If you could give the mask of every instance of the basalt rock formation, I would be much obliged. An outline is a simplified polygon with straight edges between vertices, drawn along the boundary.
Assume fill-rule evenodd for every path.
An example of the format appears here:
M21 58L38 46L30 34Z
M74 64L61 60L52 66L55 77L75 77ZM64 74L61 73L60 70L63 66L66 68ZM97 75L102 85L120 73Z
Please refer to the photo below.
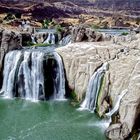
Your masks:
M108 112L109 108L113 108L116 100L121 93L125 90L127 91L120 102L119 110L112 116L113 120L109 127L106 131L106 134L109 139L115 140L119 139L122 140L127 139L133 136L133 132L137 132L140 127L138 121L140 118L140 96L139 92L140 88L140 78L139 74L140 64L140 38L139 40L140 35L136 35L135 38L131 38L131 40L128 44L127 39L122 41L118 40L116 43L118 44L108 43L88 43L90 42L82 43L77 43L71 44L65 47L59 48L58 47L57 52L61 55L63 59L66 72L66 75L68 82L70 88L76 92L77 100L82 101L85 95L88 82L90 78L93 74L103 63L108 62L109 64L109 68L104 77L98 97L96 112L101 116L104 116L106 112Z

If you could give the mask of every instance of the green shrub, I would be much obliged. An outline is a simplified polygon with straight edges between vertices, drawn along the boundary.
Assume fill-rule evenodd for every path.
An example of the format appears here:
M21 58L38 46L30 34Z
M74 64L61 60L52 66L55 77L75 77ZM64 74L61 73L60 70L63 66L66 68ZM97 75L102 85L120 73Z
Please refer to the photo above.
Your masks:
M71 102L70 100L71 105L77 108L79 107L80 103L77 99L77 96L74 90L72 90L70 96Z
M32 45L35 47L47 47L51 45L46 43L45 44L41 43L36 44Z
M55 28L57 32L62 32L63 31L63 27L60 25L56 25Z
M47 19L43 20L42 26L44 26L42 27L48 29L49 24L51 21Z
M120 35L124 35L125 36L129 34L128 32L124 32Z
M27 45L24 46L28 45L26 46L33 46L35 44L30 41L25 42L27 43L23 43Z
M74 89L71 93L71 99L73 100L77 100L77 97L75 92Z

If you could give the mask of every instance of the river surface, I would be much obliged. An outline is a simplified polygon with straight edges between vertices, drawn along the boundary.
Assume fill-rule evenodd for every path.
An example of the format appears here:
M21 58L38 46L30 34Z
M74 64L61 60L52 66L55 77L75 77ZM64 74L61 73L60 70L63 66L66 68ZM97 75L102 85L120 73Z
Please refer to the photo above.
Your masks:
M0 140L106 140L104 133L104 127L101 122L101 121L95 114L85 111L80 111L76 110L76 108L71 105L69 101L61 101L63 102L57 101L35 102L28 101L20 99L10 99L12 100L0 98Z
M129 29L98 29L96 30L102 33L105 33L111 35L120 35L124 33L130 33Z

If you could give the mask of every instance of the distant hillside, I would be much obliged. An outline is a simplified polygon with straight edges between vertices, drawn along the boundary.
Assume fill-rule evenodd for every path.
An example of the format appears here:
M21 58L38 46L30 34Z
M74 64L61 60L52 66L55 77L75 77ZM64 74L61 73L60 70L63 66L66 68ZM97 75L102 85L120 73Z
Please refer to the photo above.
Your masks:
M140 0L89 0L87 1L92 1L90 2L94 1L94 6L98 8L106 9L107 8L117 10L140 10Z
M86 6L93 6L97 8L105 9L107 8L111 9L113 8L117 10L140 10L140 0L0 0L0 3L13 3L11 4L16 3L14 4L21 3L43 3L47 2L51 3L58 2L71 2L78 5L85 7Z
M140 0L0 0L1 3L13 3L17 4L18 2L20 3L24 2L23 3L27 2L25 3L43 3L47 2L51 3L58 2L71 2L78 5L85 7L86 6L93 6L97 8L105 9L107 8L111 9L113 8L117 10L140 10Z
M124 18L125 17L135 18L140 17L140 0L0 0L0 12L7 11L18 12L22 13L27 12L33 13L33 15L39 18L41 18L41 16L54 17L69 17L82 14L94 14L98 16L110 16L115 13L118 13L123 14ZM38 3L42 3L41 5Z

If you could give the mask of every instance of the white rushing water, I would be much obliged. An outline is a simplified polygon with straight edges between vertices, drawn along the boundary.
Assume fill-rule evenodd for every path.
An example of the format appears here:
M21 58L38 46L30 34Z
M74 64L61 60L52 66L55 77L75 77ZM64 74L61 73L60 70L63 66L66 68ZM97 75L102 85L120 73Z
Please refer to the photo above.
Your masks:
M117 96L114 106L112 109L112 110L105 114L107 117L111 117L114 113L118 111L120 104L121 100L128 91L127 89L126 89L122 91L120 95Z
M57 70L56 77L56 78L54 79L55 85L58 85L54 87L54 99L57 99L62 100L66 98L64 98L65 92L65 79L64 70L63 63L61 57L57 54L59 53L55 52L53 54L55 59L57 62L58 67L56 67L56 72Z
M33 44L37 44L35 40L35 38L32 34L31 37L31 39Z
M67 35L66 37L62 38L62 39L59 43L60 46L64 46L70 43L71 43L71 35Z
M19 71L18 78L20 84L20 79L24 81L21 83L19 90L20 94L22 92L24 92L24 94L25 98L30 100L37 101L39 97L41 91L44 96L44 82L43 67L44 53L40 52L41 51L37 51L35 52L24 52L24 58L20 66ZM21 79L22 75L25 78ZM29 66L29 64L31 61L31 66ZM21 96L23 97L22 94ZM21 89L21 92L20 91Z
M5 58L4 65L4 69L3 76L4 76L2 89L1 90L1 94L5 97L11 98L16 96L27 99L28 100L36 101L40 99L45 99L45 88L44 81L45 80L44 75L44 65L47 65L47 60L44 59L48 59L48 53L45 53L45 51L41 51L37 50L37 51L26 50L24 51L12 51L7 54ZM57 66L55 67L54 67L56 75L56 76L53 80L53 84L54 94L52 93L54 97L54 99L64 99L65 93L65 78L63 64L61 58L57 52L53 52L52 51L51 56L57 62Z
M48 33L48 36L47 39L42 43L47 44L55 44L55 37L54 33Z
M101 80L103 77L105 73L105 72L108 68L108 63L104 63L93 75L90 79L89 83L87 88L86 95L85 99L81 105L80 109L78 110L86 110L95 111L96 107L96 104L98 96L99 91L101 84Z
M30 57L31 53L29 52L25 52L24 54L23 61L21 63L19 70L18 77L18 81L19 85L18 92L21 93L20 95L23 99L25 95L27 99L27 96L29 100L30 99L32 98L31 93L32 93L32 89L31 80L32 82L31 76L31 72L29 66Z
M44 89L44 78L43 71L43 67L44 53L40 52L33 52L31 58L32 65L31 70L32 72L31 73L32 81L33 85L32 83L33 93L33 98L34 100L38 100L38 98L41 91L43 93L41 94L45 96Z
M19 62L20 62L20 58L22 54L21 52L17 51L12 51L14 52L10 52L6 55L4 63L4 71L3 75L4 75L3 85L1 91L1 93L4 93L4 96L7 98L12 98L13 96L14 85L15 77L17 70L16 72Z

